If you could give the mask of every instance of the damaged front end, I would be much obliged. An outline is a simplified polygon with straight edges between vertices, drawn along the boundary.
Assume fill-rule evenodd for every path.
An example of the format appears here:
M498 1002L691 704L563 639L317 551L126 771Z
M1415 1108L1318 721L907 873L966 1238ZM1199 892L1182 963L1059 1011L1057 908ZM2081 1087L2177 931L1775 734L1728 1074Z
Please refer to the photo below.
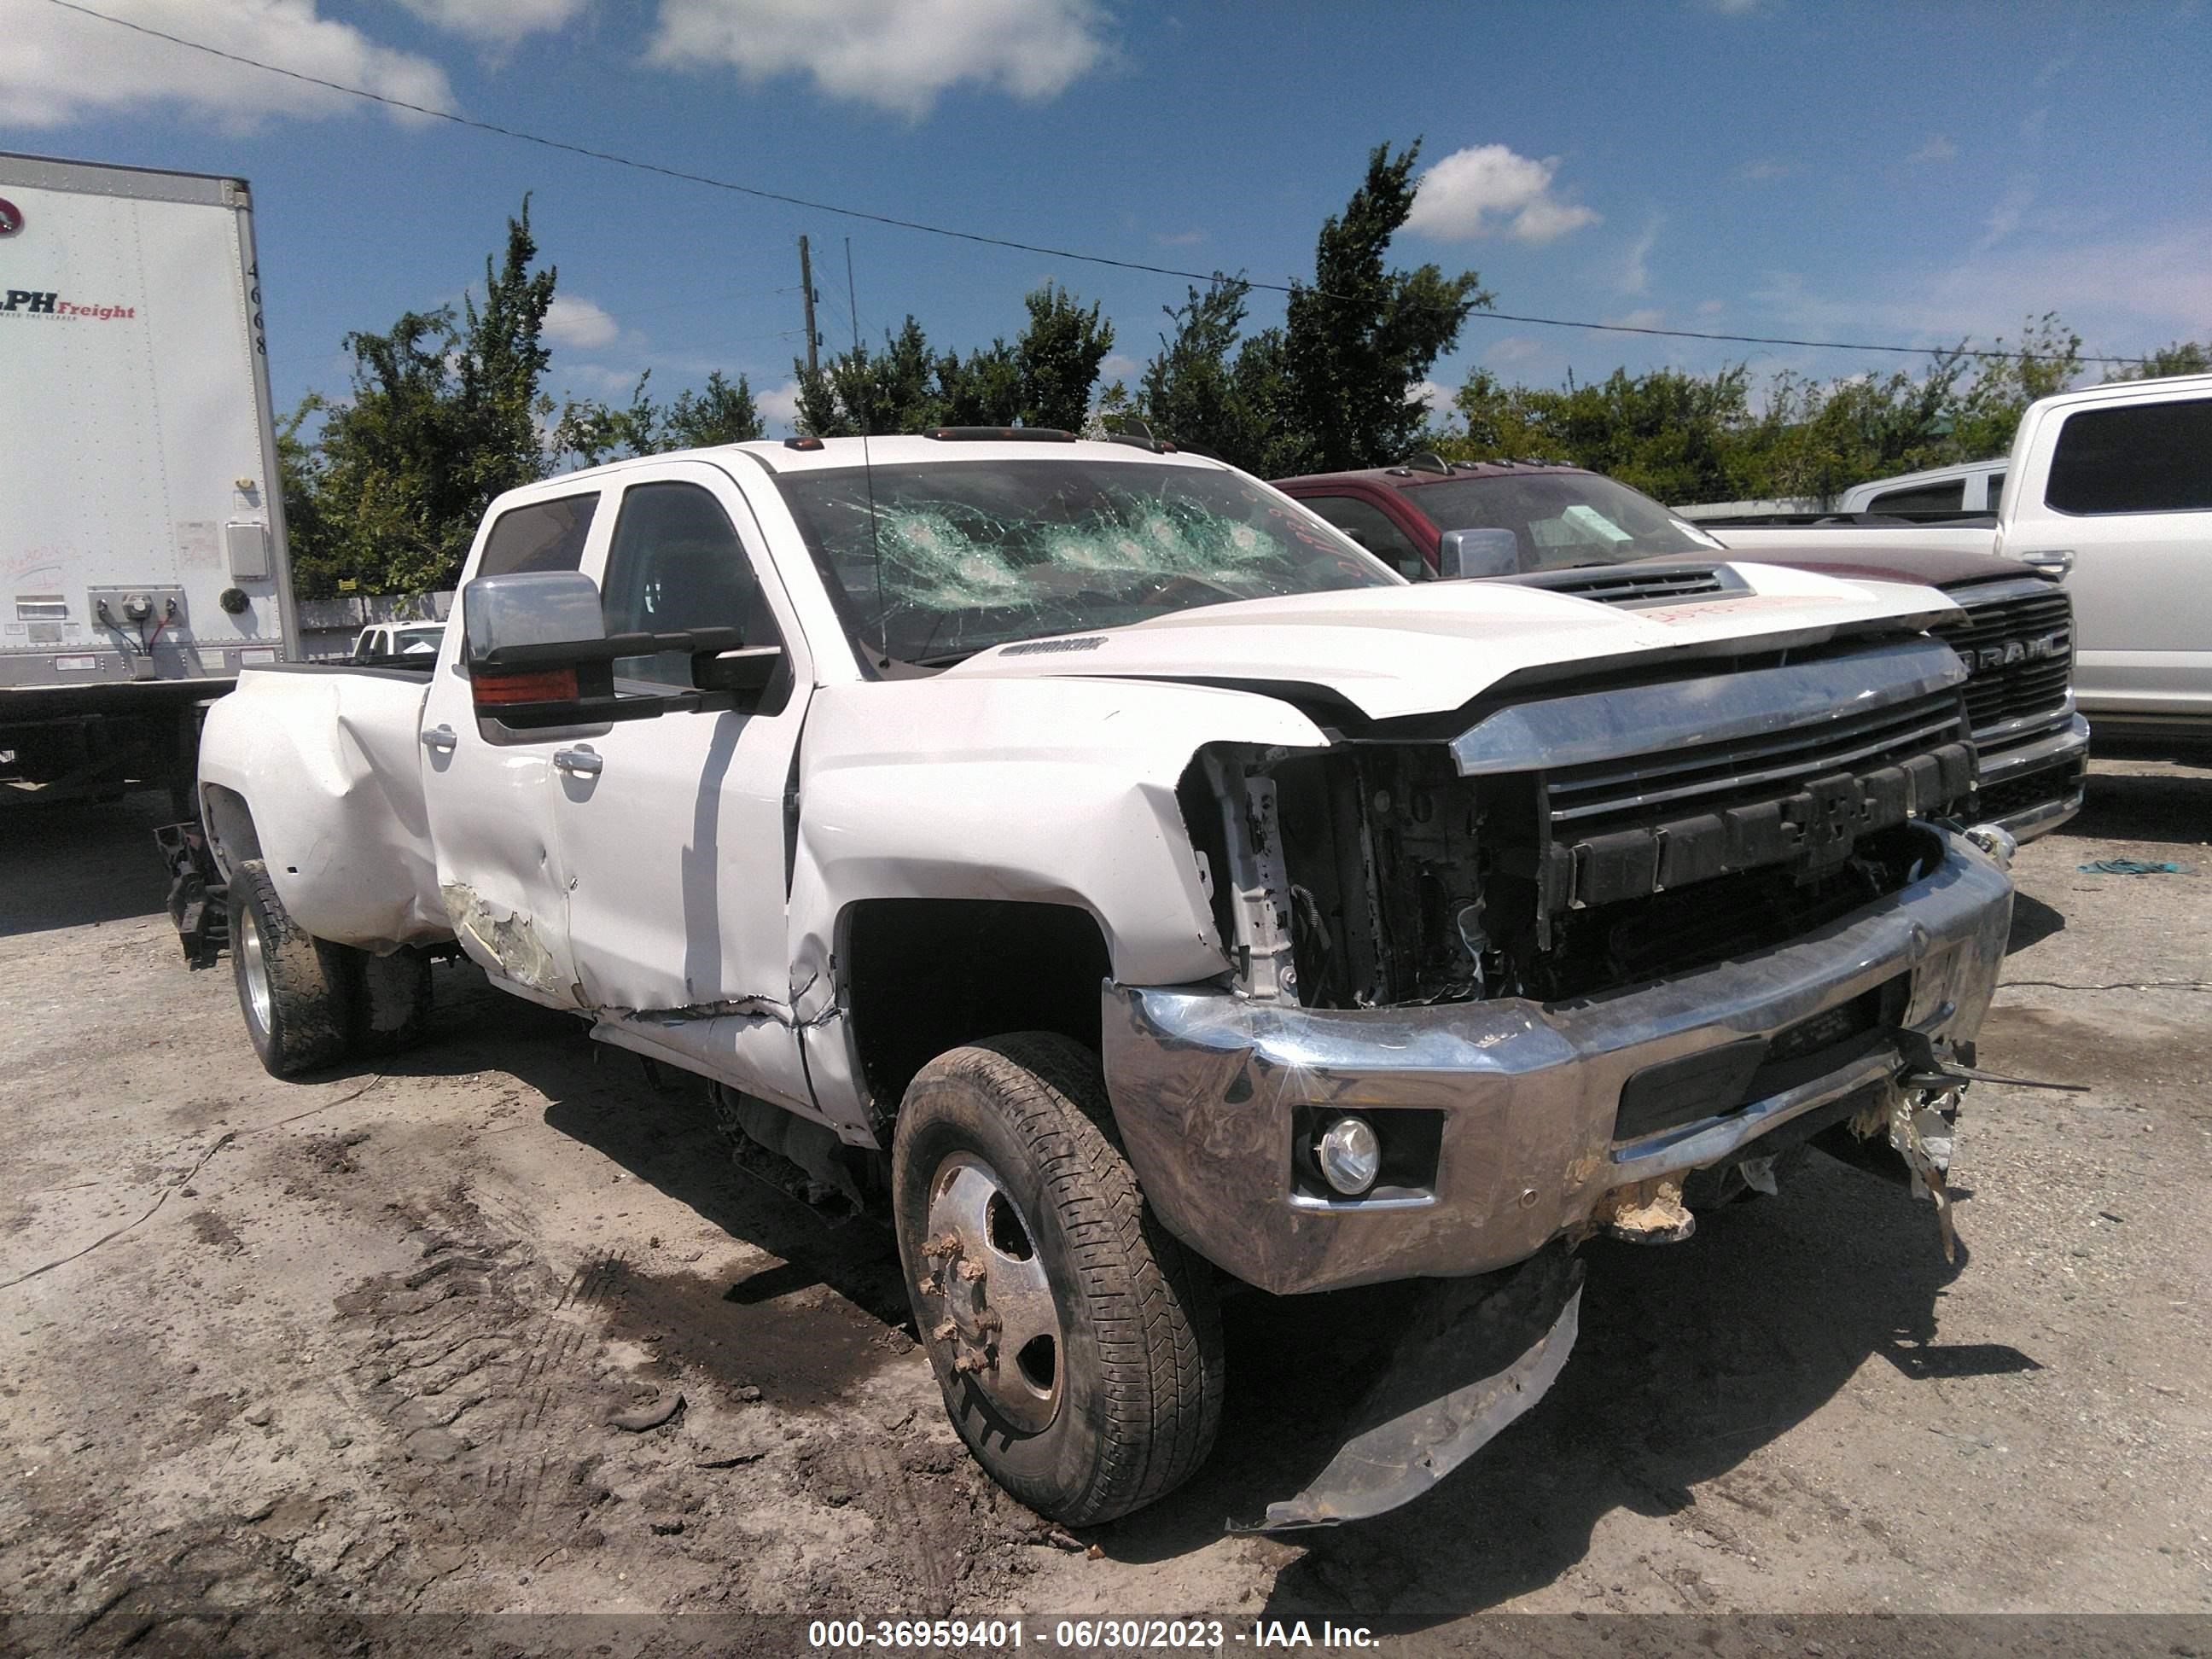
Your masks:
M1689 1237L1699 1204L1746 1186L1766 1188L1800 1146L1869 1134L1896 1151L1943 1209L1944 1118L1957 1085L1927 1068L1964 1060L1992 992L2010 917L2010 881L1956 826L1972 814L1974 760L1954 656L1915 638L1740 659L1694 678L1649 674L1558 693L1513 684L1453 720L1337 730L1325 750L1204 750L1179 793L1234 967L1233 984L1107 988L1103 1047L1113 1108L1149 1200L1174 1232L1228 1273L1272 1292L1295 1293L1412 1277L1474 1281L1602 1231L1656 1243ZM1279 1513L1302 1525L1389 1506L1476 1449L1546 1387L1572 1336L1571 1307L1534 1301L1510 1355L1453 1360L1450 1314L1381 1382L1345 1465Z

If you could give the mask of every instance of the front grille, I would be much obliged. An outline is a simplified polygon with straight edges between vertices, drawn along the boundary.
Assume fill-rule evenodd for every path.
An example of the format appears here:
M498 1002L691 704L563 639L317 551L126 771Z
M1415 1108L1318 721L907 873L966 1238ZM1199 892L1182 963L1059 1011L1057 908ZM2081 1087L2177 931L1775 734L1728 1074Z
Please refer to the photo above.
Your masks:
M1807 781L1836 772L1869 773L1922 756L1963 738L1958 696L1940 690L1869 711L1749 738L1688 745L1654 754L1559 769L1545 775L1555 835L1570 830L1577 837L1601 832L1619 820L1711 811L1787 794Z
M2021 719L2063 714L2071 677L2074 640L2071 599L2057 590L1978 602L1971 588L1953 596L1966 610L1963 620L1930 630L1959 654L1971 674L1966 693L1969 718L1977 734Z
M1582 568L1534 574L1517 579L1517 583L1604 604L1627 606L1749 591L1742 579L1725 566L1695 564L1611 568Z
M1746 738L1689 744L1643 756L1558 768L1542 774L1548 842L1540 885L1546 909L1611 903L1745 871L1785 864L1804 870L1832 868L1849 857L1856 842L1917 816L1940 813L1969 793L1976 762L1956 691L1932 691L1870 710Z

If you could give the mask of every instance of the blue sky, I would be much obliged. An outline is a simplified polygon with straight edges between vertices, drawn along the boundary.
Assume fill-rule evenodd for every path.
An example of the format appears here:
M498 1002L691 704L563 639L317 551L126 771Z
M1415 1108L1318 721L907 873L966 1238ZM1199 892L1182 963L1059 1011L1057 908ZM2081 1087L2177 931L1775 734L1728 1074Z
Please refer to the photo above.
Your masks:
M1115 258L1281 280L1308 273L1319 221L1345 201L1374 143L1423 137L1424 190L1396 257L1479 270L1501 310L1692 329L1917 343L2016 335L2024 315L2055 308L2099 350L2124 353L2212 332L2212 14L2200 3L1857 6L1804 0L1657 0L1642 5L1136 4L1088 0L85 0L118 16L429 106L784 192ZM553 389L618 397L645 368L665 394L723 368L783 408L799 325L795 238L811 235L829 345L849 342L843 240L849 235L861 331L874 337L911 310L939 344L965 348L1018 330L1024 291L1050 277L1104 305L1120 336L1109 372L1133 377L1185 285L1176 280L945 240L674 182L368 106L76 17L43 0L0 0L0 149L246 175L254 183L277 400L345 387L342 335L460 296L526 190L544 258L559 266ZM1474 367L1540 385L1665 364L1846 374L1915 360L1538 328L1476 319L1432 378L1449 389ZM1279 315L1279 296L1255 295L1256 322Z

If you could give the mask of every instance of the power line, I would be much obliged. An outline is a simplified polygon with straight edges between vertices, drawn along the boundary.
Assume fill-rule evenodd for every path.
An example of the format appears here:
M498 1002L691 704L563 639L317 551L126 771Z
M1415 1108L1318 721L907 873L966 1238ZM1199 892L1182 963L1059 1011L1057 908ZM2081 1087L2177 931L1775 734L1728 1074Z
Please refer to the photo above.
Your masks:
M606 151L441 110L265 62L101 12L71 0L46 0L61 9L246 67L472 130L668 179L830 215L984 246L1117 269L1208 283L1224 278L1222 271L1203 272L1045 246L822 202ZM1479 309L1468 314L1474 319L1702 341L1932 356L1954 355L1949 348L1810 339L1639 326ZM1962 350L1954 354L1984 360L2026 361L2061 360L2061 354L1992 350ZM1348 298L1291 283L1238 277L1249 289L1281 293L1316 292L1325 298ZM2084 356L2075 360L2085 363L2141 365L2148 360L2139 356Z

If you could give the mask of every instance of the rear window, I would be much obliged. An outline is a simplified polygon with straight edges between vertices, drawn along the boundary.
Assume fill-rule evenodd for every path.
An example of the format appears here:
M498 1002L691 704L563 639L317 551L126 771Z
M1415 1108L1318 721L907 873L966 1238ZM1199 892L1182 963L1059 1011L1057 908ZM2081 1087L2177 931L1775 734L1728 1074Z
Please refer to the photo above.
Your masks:
M1965 487L1964 477L1944 482L1925 484L1877 494L1870 499L1868 510L1875 513L1946 512L1963 510Z
M2193 399L2102 410L2084 410L2067 416L2060 430L2046 487L2046 504L2069 514L2094 515L2212 509L2212 399Z
M500 515L491 528L476 575L485 576L520 573L575 571L580 568L583 551L599 497L597 491L515 507Z

